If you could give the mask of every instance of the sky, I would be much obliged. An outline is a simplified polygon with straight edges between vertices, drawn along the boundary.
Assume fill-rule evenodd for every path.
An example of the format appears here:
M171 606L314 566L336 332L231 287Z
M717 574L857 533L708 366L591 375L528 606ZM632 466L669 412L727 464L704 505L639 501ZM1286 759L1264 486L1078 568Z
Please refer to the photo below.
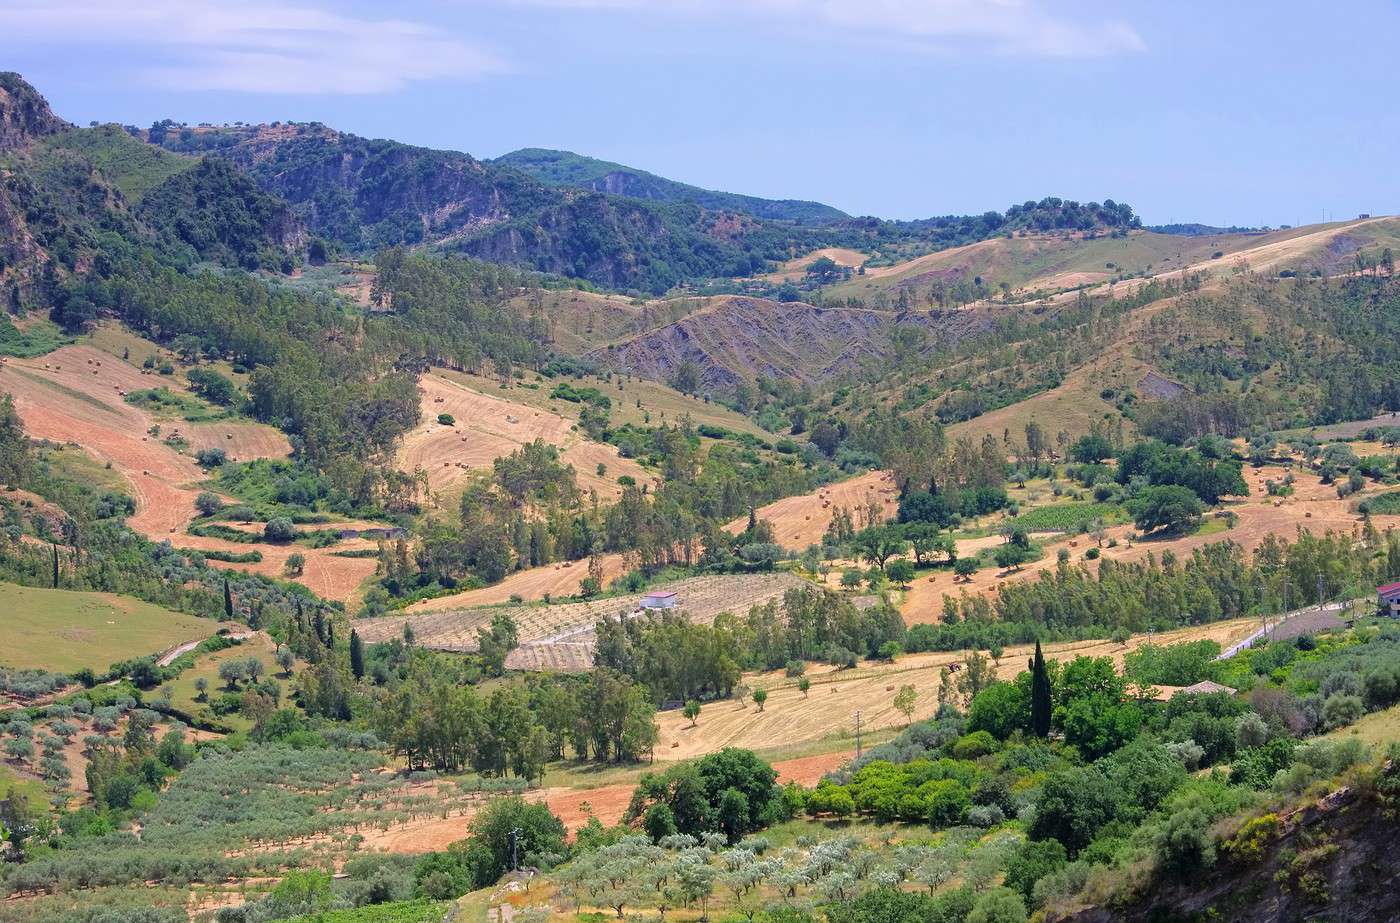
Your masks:
M560 148L612 160L700 186L769 197L816 199L853 213L900 219L986 211L1045 196L1129 202L1148 224L1193 221L1219 225L1272 226L1400 212L1400 128L1393 89L1394 36L1400 35L1400 5L1395 2L1067 0L401 0L393 4L327 0L0 0L0 67L21 72L67 120L147 125L163 117L188 122L317 120L344 131L492 157L522 147Z

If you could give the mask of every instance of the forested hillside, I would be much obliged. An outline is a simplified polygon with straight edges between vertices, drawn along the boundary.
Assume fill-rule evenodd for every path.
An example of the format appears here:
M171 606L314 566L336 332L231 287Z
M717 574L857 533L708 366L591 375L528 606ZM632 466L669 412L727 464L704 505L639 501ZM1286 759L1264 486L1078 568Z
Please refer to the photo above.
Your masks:
M834 222L850 216L832 207L816 202L793 200L775 200L704 189L667 179L642 170L565 151L525 148L495 158L494 163L518 169L549 185L578 187L611 194L663 202L687 202L711 210L726 210L742 212L759 218L808 225Z

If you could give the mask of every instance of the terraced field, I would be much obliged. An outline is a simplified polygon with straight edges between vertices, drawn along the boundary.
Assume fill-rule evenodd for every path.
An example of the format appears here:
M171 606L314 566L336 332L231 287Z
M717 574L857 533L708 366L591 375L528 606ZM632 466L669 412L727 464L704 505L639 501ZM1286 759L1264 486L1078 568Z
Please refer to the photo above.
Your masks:
M642 593L590 601L535 606L485 607L361 620L354 625L362 638L370 644L401 636L406 625L412 628L417 644L434 649L450 651L472 651L477 649L476 631L489 625L493 616L507 611L517 624L521 644L506 661L509 668L527 670L582 670L590 668L595 645L594 626L600 618L632 615L639 610ZM680 594L679 607L695 622L710 623L722 612L741 614L806 582L788 572L744 575L711 575L689 578L664 587Z

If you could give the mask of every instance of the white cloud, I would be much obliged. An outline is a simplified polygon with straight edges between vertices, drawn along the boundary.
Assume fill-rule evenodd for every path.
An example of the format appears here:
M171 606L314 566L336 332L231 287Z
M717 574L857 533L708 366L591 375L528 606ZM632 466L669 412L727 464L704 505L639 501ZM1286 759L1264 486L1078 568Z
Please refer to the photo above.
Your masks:
M672 13L694 16L761 19L797 27L818 25L860 35L908 40L940 48L953 48L967 43L1001 52L1074 57L1097 56L1144 50L1145 43L1134 27L1120 20L1092 21L1070 18L1055 10L1047 0L507 0L516 4L563 8Z
M126 59L135 48L149 53L150 62L133 68L142 79L167 87L192 90L224 90L267 93L360 94L393 91L419 80L472 77L504 70L503 63L488 51L423 24L404 20L359 18L309 6L280 6L265 2L238 3L234 0L0 0L0 42L25 42L122 48Z

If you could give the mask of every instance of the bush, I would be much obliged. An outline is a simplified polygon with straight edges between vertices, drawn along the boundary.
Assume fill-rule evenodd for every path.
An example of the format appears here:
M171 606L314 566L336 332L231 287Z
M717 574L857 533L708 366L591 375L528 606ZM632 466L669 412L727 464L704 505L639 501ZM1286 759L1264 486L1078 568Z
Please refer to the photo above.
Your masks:
M227 461L227 454L222 448L212 448L199 450L196 454L196 461L202 467L207 468L211 468L223 466Z
M289 542L296 538L296 530L291 520L285 517L279 517L269 520L264 526L264 538L270 542Z
M437 417L437 422L442 425L447 426L455 426L455 419L453 415L448 413L440 413Z

